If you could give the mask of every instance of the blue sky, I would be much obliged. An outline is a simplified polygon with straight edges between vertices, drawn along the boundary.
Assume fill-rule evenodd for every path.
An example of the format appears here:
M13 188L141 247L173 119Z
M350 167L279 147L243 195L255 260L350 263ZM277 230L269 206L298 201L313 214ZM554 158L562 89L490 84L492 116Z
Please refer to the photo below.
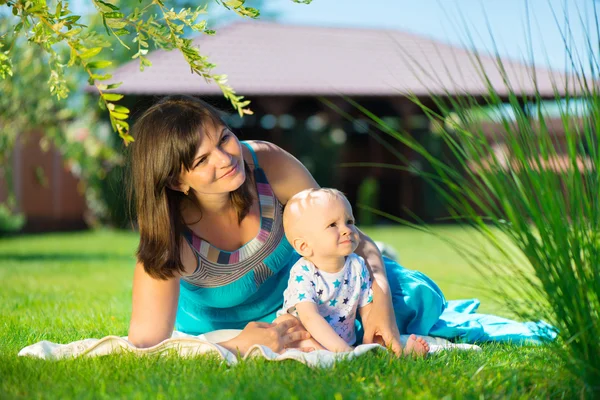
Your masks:
M593 23L593 0L408 0L315 0L308 5L294 3L290 0L266 0L263 4L264 11L275 11L279 13L278 21L290 24L328 26L381 28L405 30L424 35L452 44L463 45L469 42L466 33L470 32L477 47L488 51L493 50L493 41L488 30L487 19L500 53L505 56L530 61L527 39L531 38L535 63L562 70L565 69L565 47L553 11L560 20L563 29L566 15L572 35L571 48L586 54L586 25L593 38L598 42ZM531 34L527 31L527 10L528 3Z

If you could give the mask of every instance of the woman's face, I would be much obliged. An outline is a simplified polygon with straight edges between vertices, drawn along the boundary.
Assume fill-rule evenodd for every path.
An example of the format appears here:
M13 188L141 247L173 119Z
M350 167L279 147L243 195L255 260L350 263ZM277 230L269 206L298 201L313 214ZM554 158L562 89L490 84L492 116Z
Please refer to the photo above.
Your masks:
M200 137L201 142L191 167L189 171L182 170L179 181L181 190L185 192L189 186L189 195L203 196L227 193L234 191L242 185L246 178L241 144L236 136L227 128L221 125L208 124L207 129L213 129Z

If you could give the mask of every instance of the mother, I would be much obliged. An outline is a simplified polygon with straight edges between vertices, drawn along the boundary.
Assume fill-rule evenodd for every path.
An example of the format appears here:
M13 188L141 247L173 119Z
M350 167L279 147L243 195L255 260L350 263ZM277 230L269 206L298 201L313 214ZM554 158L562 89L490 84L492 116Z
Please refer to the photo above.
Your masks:
M293 195L305 189L318 186L312 176L296 158L273 144L265 142L240 142L212 107L194 97L172 96L164 99L147 110L137 121L134 128L135 142L132 146L132 189L135 199L140 236L133 286L133 306L128 339L138 347L150 347L169 337L174 328L187 333L198 334L218 329L243 329L237 337L219 344L232 351L244 354L253 343L265 345L276 351L295 346L309 335L292 316L274 320L276 311L280 308L290 268L299 257L284 237L282 226L282 208ZM409 316L402 311L401 296L393 296L381 254L370 238L361 233L361 245L356 252L365 258L374 279L374 310L364 322L364 343L377 341L389 346L398 354L401 350L398 325ZM400 269L399 265L385 261L389 268Z

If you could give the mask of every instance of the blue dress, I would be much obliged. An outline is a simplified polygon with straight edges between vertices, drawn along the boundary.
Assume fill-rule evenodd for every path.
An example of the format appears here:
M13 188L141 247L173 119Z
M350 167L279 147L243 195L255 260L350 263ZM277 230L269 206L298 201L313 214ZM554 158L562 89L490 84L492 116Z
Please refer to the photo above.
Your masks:
M248 322L255 321L273 322L283 302L283 293L286 287L291 267L300 257L285 238L282 222L283 207L274 194L252 148L248 143L242 142L251 152L254 165L254 179L259 199L261 218L260 231L255 238L234 252L220 250L188 230L184 236L198 258L198 266L194 273L180 280L180 294L176 319L176 330L196 335L220 329L243 329ZM476 299L447 302L438 286L424 274L404 268L394 261L384 257L397 322L400 332L442 337L471 343L486 341L536 342L556 336L554 330L544 323L521 323L494 316L474 313L479 303ZM357 334L361 336L360 321Z

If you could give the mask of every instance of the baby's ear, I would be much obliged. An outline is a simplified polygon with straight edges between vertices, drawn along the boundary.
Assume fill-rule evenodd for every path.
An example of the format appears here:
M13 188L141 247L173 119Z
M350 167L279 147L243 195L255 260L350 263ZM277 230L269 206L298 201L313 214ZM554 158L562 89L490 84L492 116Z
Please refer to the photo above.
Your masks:
M312 256L312 250L306 241L302 238L296 238L295 240L294 238L292 245L297 252L302 256L304 257L308 257Z

